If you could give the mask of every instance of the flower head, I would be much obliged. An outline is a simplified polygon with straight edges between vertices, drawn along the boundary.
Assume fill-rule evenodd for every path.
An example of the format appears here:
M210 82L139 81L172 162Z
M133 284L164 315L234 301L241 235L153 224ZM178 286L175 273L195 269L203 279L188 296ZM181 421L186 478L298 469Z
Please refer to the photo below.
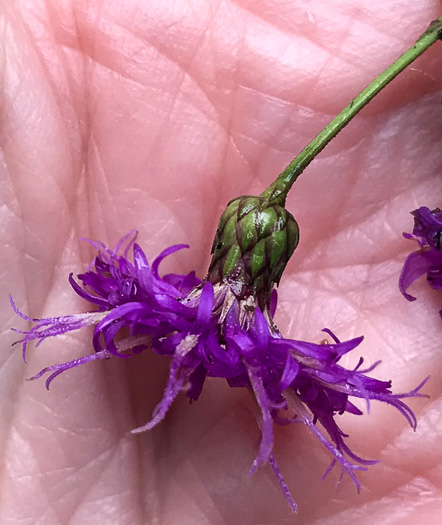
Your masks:
M442 289L442 250L441 246L442 226L442 211L438 208L432 211L426 207L421 207L411 212L414 217L414 226L412 234L406 233L402 234L405 238L414 240L418 242L420 249L410 254L406 259L399 280L399 287L406 300L413 301L417 298L407 293L408 287L426 272L428 284L434 289ZM442 309L440 313L442 318Z
M220 220L212 247L212 258L206 279L214 284L223 283L232 290L235 296L240 300L253 297L261 308L265 309L269 304L274 284L278 285L284 270L298 243L299 237L298 225L290 212L280 205L270 203L266 198L259 196L243 196L230 201Z
M21 332L24 355L29 342L35 340L39 343L48 338L89 325L94 325L92 343L94 351L88 356L44 368L32 380L49 373L45 386L64 371L97 359L131 358L144 351L152 351L170 358L170 370L163 397L156 407L151 420L132 432L143 432L160 423L178 394L183 391L191 401L197 400L208 377L225 378L230 387L244 387L254 395L260 412L258 424L262 435L259 451L250 471L252 475L261 464L270 463L286 500L294 511L297 507L285 483L273 452L273 425L297 422L304 423L331 454L332 462L325 475L337 464L349 474L359 491L359 482L354 472L376 462L358 457L345 443L345 435L338 425L338 416L346 412L356 415L363 414L352 401L356 398L365 400L368 407L372 400L384 401L400 411L412 427L416 428L416 417L403 399L423 396L419 392L425 381L409 393L392 394L390 381L383 381L367 376L379 363L363 369L363 359L350 371L338 364L342 356L356 348L363 340L361 336L342 343L330 330L325 330L330 340L320 344L284 338L273 321L277 299L273 284L278 283L298 240L298 230L294 218L281 206L272 206L260 197L243 197L230 203L220 222L213 246L213 258L206 279L202 281L192 274L159 274L159 265L164 258L188 246L180 245L167 248L150 265L134 234L127 235L112 251L101 243L91 242L98 252L88 271L78 276L79 283L70 276L69 280L76 293L98 308L96 312L36 320L28 318L12 304L17 314L35 324L28 332Z

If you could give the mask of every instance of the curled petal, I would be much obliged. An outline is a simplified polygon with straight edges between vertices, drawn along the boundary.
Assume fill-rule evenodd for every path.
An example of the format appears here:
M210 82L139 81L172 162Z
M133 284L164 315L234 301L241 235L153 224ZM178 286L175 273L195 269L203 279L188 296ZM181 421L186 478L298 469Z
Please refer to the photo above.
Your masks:
M105 350L100 351L102 352L95 353L84 357L78 358L68 362L60 364L50 366L43 369L38 373L32 377L28 379L29 381L33 380L38 379L48 372L52 372L46 380L45 385L48 391L53 380L59 375L65 371L78 366L94 361L94 360L107 359L111 357L111 354Z
M152 272L156 279L160 279L158 272L159 266L164 259L170 255L180 250L189 248L189 245L183 244L174 245L169 247L162 251L152 263Z
M408 301L413 301L417 298L409 294L406 291L412 283L413 283L420 277L427 272L434 262L435 254L431 251L417 251L408 255L404 264L399 280L399 287L401 292Z
M109 309L110 305L109 301L102 298L98 296L91 294L82 288L75 280L71 272L69 275L69 282L76 293L81 297L92 304L95 304L105 309Z
M179 359L175 358L171 363L168 381L162 400L159 403L154 410L152 419L149 422L142 426L134 429L131 432L135 434L143 432L151 429L164 419L167 412L175 399L183 387L185 377L178 377L179 367Z

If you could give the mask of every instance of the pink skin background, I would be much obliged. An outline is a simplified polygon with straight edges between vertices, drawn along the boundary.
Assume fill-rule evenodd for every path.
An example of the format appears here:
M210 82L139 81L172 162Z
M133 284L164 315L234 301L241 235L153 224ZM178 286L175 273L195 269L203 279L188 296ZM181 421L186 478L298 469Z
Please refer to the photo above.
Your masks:
M181 396L162 423L150 433L134 436L128 431L148 420L164 389L169 361L148 353L134 359L97 362L62 375L47 392L42 381L24 381L43 367L90 353L90 330L73 333L30 349L28 366L22 364L20 347L9 347L16 337L9 327L27 328L9 309L7 294L12 293L20 309L35 318L86 311L88 305L73 294L66 280L69 272L81 273L94 254L81 236L113 243L132 228L139 229L139 241L151 259L169 244L188 242L192 248L165 261L163 271L187 272L193 269L203 278L217 221L227 201L240 194L260 193L307 142L372 79L413 43L431 20L441 15L437 0L187 0L63 1L15 0L1 3L0 233L1 237L0 524L211 524L437 524L442 513L440 317L441 296L422 281L411 288L419 300L410 304L398 293L397 282L403 260L415 246L400 235L412 229L411 209L441 205L442 127L442 44L438 43L368 106L310 166L291 192L287 205L300 224L301 242L283 277L276 320L285 336L319 342L325 325L345 339L364 334L366 340L343 364L353 367L361 354L371 363L382 358L376 377L393 380L395 392L407 391L431 374L425 391L431 398L409 401L420 420L415 434L392 407L373 404L370 416L338 418L355 453L383 461L360 475L363 490L359 496L347 475L336 492L337 471L319 481L331 458L304 426L276 428L276 456L301 511L292 515L268 466L247 477L260 438L249 393L228 388L223 380L209 380L199 401L191 405Z

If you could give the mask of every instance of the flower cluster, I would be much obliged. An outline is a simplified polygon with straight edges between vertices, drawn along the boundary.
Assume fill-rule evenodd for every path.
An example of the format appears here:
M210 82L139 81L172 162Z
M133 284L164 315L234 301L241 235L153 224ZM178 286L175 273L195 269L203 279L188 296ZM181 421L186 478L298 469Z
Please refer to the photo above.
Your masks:
M325 475L338 463L348 473L359 490L359 481L354 473L377 461L364 460L351 451L345 442L345 435L339 427L335 417L346 412L356 415L363 413L352 403L352 398L383 401L397 408L404 416L412 427L416 428L416 418L403 399L423 396L419 392L425 381L412 391L404 394L392 394L390 381L383 381L367 376L378 364L362 369L362 358L356 368L349 370L339 364L341 357L356 348L362 341L362 336L342 343L331 331L326 330L330 341L317 344L282 337L273 321L276 305L276 291L272 292L268 302L260 305L254 294L239 295L234 281L224 280L215 283L198 279L193 272L186 275L175 274L159 275L159 265L163 259L187 245L167 247L150 265L143 251L135 242L135 234L129 234L113 250L103 244L89 241L99 251L88 271L78 276L79 283L70 276L69 280L75 292L97 308L94 312L36 320L23 315L10 299L16 313L34 325L29 331L21 332L24 359L28 343L35 340L38 344L46 339L90 325L94 326L92 342L94 351L88 356L44 368L32 380L47 374L46 386L62 372L94 360L114 358L132 358L144 351L153 351L170 359L170 370L163 397L156 407L151 420L132 432L141 432L152 428L162 420L178 394L184 391L190 400L197 400L207 377L223 377L231 387L244 387L253 393L260 410L259 425L262 436L258 453L250 472L254 473L261 464L270 463L285 497L293 510L298 509L283 478L273 453L273 424L303 422L331 454L332 462ZM133 251L133 258L129 259L129 250Z
M414 217L414 226L412 234L406 233L402 234L405 238L414 240L418 242L420 249L410 254L406 259L399 280L399 286L402 293L407 300L413 301L417 298L406 292L409 286L426 273L428 284L434 289L442 289L442 250L441 246L442 226L442 211L437 208L432 211L426 207L421 207L411 212ZM442 318L442 309L440 313Z

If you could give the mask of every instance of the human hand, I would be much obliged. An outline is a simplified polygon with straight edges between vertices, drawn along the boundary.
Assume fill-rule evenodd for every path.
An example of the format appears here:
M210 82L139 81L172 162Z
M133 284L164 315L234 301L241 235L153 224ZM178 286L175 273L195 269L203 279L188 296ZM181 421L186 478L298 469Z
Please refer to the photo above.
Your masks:
M440 120L440 46L435 46L356 118L298 180L287 203L301 227L301 242L282 280L276 321L285 337L321 341L321 327L328 326L344 339L365 334L360 350L369 363L383 359L378 375L392 380L395 392L409 391L428 375L432 376L425 389L432 399L409 401L419 420L416 434L391 407L373 406L370 416L341 418L356 453L383 461L359 476L364 489L359 496L346 476L335 493L336 472L323 482L319 480L330 459L306 428L296 425L276 429L276 456L301 512L293 518L268 467L247 477L259 437L249 397L218 380L209 380L199 401L191 406L181 397L163 422L151 432L136 437L128 431L148 420L164 389L168 359L146 353L127 362L120 360L97 363L63 374L46 393L42 383L23 381L43 367L90 353L90 333L73 333L30 349L28 367L23 366L19 350L7 350L16 335L5 331L2 358L2 450L4 455L0 507L0 522L88 523L247 524L314 523L416 523L417 515L434 524L440 512L437 438L440 434L439 295L421 283L413 289L419 301L407 304L396 287L402 261L414 247L400 235L413 226L408 212L420 205L440 206L441 185ZM3 6L2 156L3 328L22 327L7 305L7 293L12 293L22 311L36 317L82 311L86 305L71 292L67 279L69 271L82 272L92 253L77 238L87 237L112 243L136 226L140 242L151 258L169 244L187 242L192 248L164 264L164 271L206 271L215 227L226 202L237 195L261 192L284 166L356 93L405 49L438 13L436 2L403 0L392 2L309 2L307 8L290 1L214 4L208 1L170 3L135 0L104 5L78 1L69 7L53 2L45 9L36 2ZM356 364L360 354L348 358L347 365Z

